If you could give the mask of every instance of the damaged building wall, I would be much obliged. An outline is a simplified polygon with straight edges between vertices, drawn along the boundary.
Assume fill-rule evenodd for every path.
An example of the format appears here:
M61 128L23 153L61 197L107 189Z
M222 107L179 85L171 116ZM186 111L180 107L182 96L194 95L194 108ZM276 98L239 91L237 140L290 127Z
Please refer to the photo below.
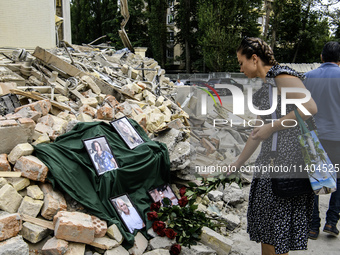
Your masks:
M28 50L33 49L38 45L45 48L52 48L56 46L55 19L55 0L27 0L23 1L19 0L0 0L0 47L7 48L25 48Z

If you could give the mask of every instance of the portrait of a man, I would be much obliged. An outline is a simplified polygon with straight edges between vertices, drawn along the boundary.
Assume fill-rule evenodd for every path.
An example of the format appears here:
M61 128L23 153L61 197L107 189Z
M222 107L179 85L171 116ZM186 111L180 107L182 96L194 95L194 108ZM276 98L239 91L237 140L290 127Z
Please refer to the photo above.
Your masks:
M133 205L128 195L125 194L114 198L111 198L111 202L119 215L124 224L131 234L132 233L133 233L135 229L139 230L145 227L145 224L136 209Z

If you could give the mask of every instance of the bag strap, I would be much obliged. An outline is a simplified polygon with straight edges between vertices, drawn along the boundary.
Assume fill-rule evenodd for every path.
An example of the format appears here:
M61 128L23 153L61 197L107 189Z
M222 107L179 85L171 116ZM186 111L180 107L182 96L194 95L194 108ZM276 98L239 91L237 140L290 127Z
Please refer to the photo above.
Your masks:
M305 122L302 118L297 110L298 109L294 109L294 112L302 134L308 133L312 130L314 130L313 124L312 122L310 117L307 121L306 119L306 123ZM308 129L307 127L308 124ZM307 125L305 124L307 123Z
M272 146L270 156L271 164L273 164L276 157L277 150L277 146L278 132L274 132L272 138ZM273 87L270 83L269 86L269 96L270 108L272 107L273 101ZM277 119L276 108L271 115L271 116L273 120Z

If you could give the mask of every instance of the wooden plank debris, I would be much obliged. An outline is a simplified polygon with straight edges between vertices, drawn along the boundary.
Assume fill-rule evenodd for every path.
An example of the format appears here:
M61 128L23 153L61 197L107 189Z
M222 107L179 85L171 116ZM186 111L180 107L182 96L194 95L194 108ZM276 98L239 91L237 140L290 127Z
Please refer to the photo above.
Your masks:
M5 171L0 171L0 177L21 177L21 172Z
M21 215L23 221L29 222L40 226L43 227L47 228L51 230L54 230L54 225L52 221L50 221L33 217L28 215L23 215L25 214Z
M39 93L35 92L26 92L21 90L15 89L11 89L10 91L15 94L28 97L37 100L43 100L48 99L48 98L41 96ZM62 110L72 111L72 108L64 104L62 104L53 100L49 99L52 105L53 106Z

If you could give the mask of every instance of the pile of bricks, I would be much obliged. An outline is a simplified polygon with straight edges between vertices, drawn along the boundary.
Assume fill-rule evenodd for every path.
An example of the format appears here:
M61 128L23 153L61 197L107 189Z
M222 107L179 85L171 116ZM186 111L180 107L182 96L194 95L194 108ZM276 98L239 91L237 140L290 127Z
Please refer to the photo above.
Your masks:
M192 170L192 153L197 152L198 158L207 166L207 158L224 160L230 160L230 155L236 155L239 144L243 145L246 137L229 130L213 134L208 130L205 123L197 130L192 130L188 114L170 98L176 90L156 61L125 51L97 50L87 47L71 45L68 51L61 49L45 50L37 47L33 54L28 54L27 58L18 60L10 56L0 58L0 96L8 93L15 94L22 104L12 112L0 116L0 135L2 142L0 150L0 254L59 254L76 255L91 252L108 255L119 254L169 254L169 247L175 242L165 237L160 237L149 231L154 238L148 240L140 233L136 234L134 246L127 251L122 245L123 238L116 225L108 226L106 222L86 213L85 209L49 184L46 178L49 169L37 158L32 155L34 145L41 143L51 143L59 136L69 131L79 122L105 121L109 122L124 116L131 118L138 122L150 138L165 143L168 147L172 172L178 182L196 179ZM209 229L205 229L201 240L215 240L187 250L187 254L204 249L212 254L222 248L227 255L232 247L229 239ZM228 202L221 202L220 207L225 209ZM189 142L190 131L193 139ZM173 191L178 192L174 184Z

